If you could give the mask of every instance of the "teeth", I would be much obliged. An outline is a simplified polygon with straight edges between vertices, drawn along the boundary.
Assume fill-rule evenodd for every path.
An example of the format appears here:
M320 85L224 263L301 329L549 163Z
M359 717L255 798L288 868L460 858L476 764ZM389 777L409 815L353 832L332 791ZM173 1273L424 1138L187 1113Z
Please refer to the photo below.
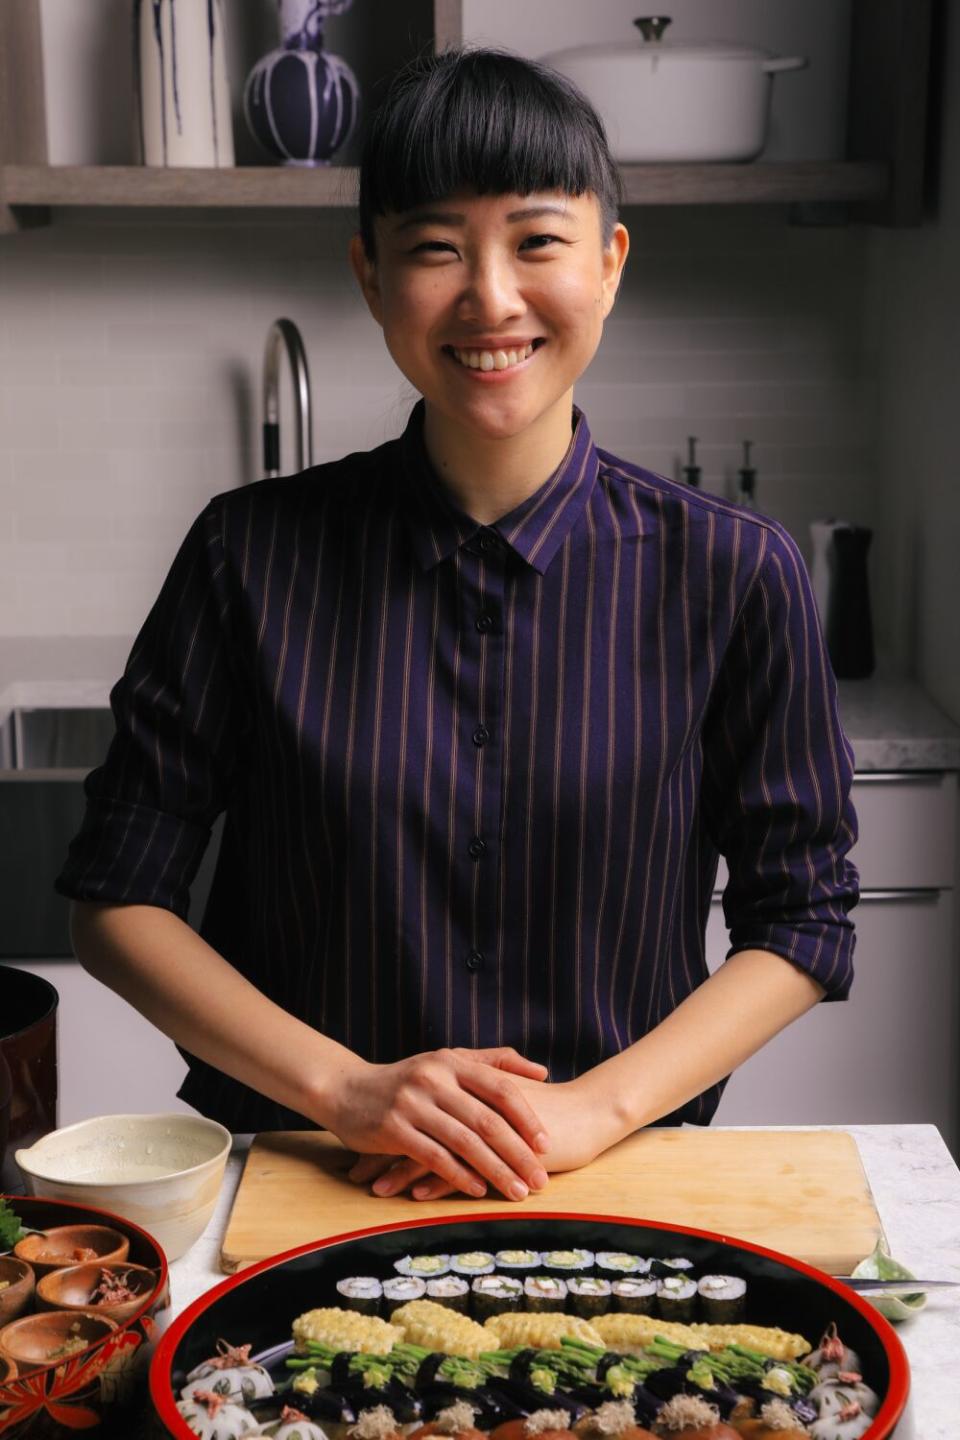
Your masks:
M452 348L452 353L460 363L470 368L486 371L503 370L517 364L533 354L534 348L532 343L520 349L489 351L469 351Z

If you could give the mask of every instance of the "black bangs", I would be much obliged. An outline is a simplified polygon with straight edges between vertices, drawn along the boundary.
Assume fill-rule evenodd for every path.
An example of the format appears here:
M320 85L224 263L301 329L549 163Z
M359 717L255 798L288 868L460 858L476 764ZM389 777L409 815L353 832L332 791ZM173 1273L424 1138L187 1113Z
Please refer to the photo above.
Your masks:
M394 78L384 101L372 119L361 158L359 200L361 238L369 258L375 257L374 218L443 199L462 188L495 195L557 190L573 196L594 192L600 203L604 244L608 243L617 219L621 194L619 174L609 152L603 126L593 107L570 81L541 64L499 49L451 50L415 59Z

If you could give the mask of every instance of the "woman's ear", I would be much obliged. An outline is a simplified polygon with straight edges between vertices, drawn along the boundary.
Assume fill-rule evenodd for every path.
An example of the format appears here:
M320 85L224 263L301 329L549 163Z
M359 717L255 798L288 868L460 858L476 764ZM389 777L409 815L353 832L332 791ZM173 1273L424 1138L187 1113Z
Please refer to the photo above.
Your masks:
M349 249L349 260L358 284L374 319L382 326L382 299L380 291L378 270L375 260L368 259L359 230L351 238Z
M615 225L609 245L604 249L602 263L602 298L604 319L609 315L615 302L629 249L629 233L624 225L619 222Z

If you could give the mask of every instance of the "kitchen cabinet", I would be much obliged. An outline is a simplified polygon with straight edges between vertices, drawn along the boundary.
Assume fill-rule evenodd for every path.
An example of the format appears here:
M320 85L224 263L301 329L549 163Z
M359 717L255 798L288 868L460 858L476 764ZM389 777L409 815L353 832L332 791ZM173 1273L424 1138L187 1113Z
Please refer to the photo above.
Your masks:
M957 948L956 876L957 773L898 773L858 775L853 790L863 838L851 854L860 871L861 899L853 914L857 930L854 985L848 1002L817 1005L750 1059L731 1077L717 1113L717 1124L934 1123L955 1155L960 1147L958 1104L960 1085L957 1038L960 997ZM723 962L729 943L718 891L714 896L707 933L707 961L713 971Z
M727 204L742 203L845 205L850 218L893 225L918 224L921 218L932 0L854 0L847 160L754 164L624 165L622 172L627 205ZM39 0L21 0L0 7L0 231L45 223L55 206L207 208L262 207L306 210L354 205L357 174L352 167L313 168L248 166L220 170L154 169L137 166L50 166L47 161ZM433 0L433 36L436 47L462 42L462 0Z

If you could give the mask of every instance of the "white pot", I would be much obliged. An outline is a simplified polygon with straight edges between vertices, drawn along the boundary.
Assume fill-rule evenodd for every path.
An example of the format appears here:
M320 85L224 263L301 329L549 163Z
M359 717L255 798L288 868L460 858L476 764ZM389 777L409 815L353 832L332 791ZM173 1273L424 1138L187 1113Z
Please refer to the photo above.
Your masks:
M650 38L640 36L621 45L583 46L541 56L542 61L570 79L594 105L604 122L613 156L620 163L746 161L757 157L765 145L773 77L776 72L805 68L805 57L777 57L760 48L716 41L673 43L656 37L670 20L640 20Z
M134 0L135 45L142 162L149 166L228 167L235 163L221 0Z

